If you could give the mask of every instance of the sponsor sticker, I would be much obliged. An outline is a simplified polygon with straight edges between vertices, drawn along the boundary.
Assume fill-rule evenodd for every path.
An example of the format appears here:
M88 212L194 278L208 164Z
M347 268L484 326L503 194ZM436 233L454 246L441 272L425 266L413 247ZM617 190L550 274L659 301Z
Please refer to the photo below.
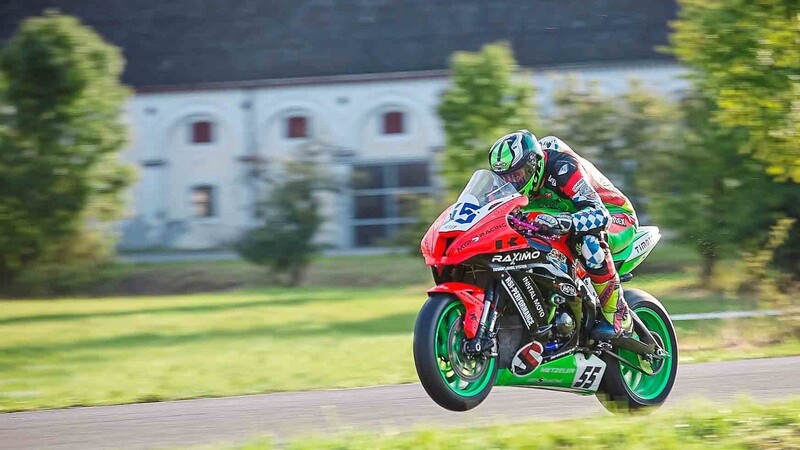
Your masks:
M518 376L524 376L533 372L542 362L542 354L544 350L542 344L536 341L524 346L517 352L512 360L511 371L514 374Z
M626 219L623 217L618 215L614 215L612 216L611 217L611 222L616 225L621 226L626 226Z
M575 373L576 368L570 368L550 367L543 367L541 370L542 373L565 374L571 374Z
M537 250L533 250L531 251L527 251L508 253L504 255L493 255L491 262L498 263L515 263L533 260L538 259L541 253Z
M553 248L547 255L547 260L555 265L564 272L568 272L567 258L563 253Z
M536 290L530 277L526 276L523 280L523 283L528 293L529 297L534 305L536 309L537 314L541 320L546 317L546 314L540 300L539 299Z
M526 304L522 293L517 285L509 275L503 279L503 284L512 300L515 304L528 330L534 324L534 320L530 310L529 309Z
M640 253L649 246L652 240L652 235L651 235L646 238L646 239L635 245L634 250L636 253Z
M576 288L572 285L568 283L560 283L559 285L559 289L564 295L572 297L576 296Z

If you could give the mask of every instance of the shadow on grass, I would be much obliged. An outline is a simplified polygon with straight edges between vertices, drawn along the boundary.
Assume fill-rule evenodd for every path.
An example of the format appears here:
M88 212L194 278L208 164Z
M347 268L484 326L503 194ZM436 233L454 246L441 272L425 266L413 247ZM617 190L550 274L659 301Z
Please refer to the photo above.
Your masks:
M267 337L280 340L307 337L315 337L380 336L412 333L417 313L404 313L384 316L361 321L341 321L319 324L304 322L295 322L283 324L248 328L239 330L212 330L205 332L182 334L139 333L100 339L93 339L71 342L66 342L45 346L29 345L0 350L0 366L6 369L29 364L32 358L47 359L50 355L59 354L69 355L75 352L89 352L118 349L138 350L148 348L161 348L179 345L231 340L247 340ZM232 342L232 345L241 345L244 351L247 342ZM287 343L276 343L285 348ZM13 362L11 358L16 359L18 363Z

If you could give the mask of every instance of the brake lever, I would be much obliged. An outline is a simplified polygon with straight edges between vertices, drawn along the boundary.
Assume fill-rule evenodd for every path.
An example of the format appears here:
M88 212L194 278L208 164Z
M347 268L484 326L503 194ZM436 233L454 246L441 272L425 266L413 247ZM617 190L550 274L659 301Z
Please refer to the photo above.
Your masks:
M540 228L528 222L521 220L514 216L508 216L511 223L516 226L521 228L525 228L529 230L534 233L539 233Z

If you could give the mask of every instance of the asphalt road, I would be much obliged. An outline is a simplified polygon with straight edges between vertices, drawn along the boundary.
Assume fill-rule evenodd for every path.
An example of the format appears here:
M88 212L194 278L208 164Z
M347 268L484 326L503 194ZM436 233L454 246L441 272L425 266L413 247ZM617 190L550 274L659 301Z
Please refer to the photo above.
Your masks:
M605 413L596 398L570 394L518 388L496 388L482 405L467 413L453 413L440 408L429 399L419 384L354 389L261 395L142 404L0 414L0 449L43 448L76 449L111 448L155 448L198 444L235 443L252 437L274 434L280 439L294 435L349 430L402 430L418 425L431 426L480 424L537 419L548 420L579 417ZM743 393L763 402L800 394L800 357L680 365L676 385L666 405L678 405L699 397L727 403Z

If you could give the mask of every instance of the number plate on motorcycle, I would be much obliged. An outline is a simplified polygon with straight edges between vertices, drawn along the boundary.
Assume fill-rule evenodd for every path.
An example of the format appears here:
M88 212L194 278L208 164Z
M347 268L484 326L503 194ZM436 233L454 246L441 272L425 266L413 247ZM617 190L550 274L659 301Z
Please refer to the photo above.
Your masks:
M606 366L605 362L593 354L587 359L581 354L575 354L575 360L577 367L572 385L573 388L593 391L597 390L602 379Z

